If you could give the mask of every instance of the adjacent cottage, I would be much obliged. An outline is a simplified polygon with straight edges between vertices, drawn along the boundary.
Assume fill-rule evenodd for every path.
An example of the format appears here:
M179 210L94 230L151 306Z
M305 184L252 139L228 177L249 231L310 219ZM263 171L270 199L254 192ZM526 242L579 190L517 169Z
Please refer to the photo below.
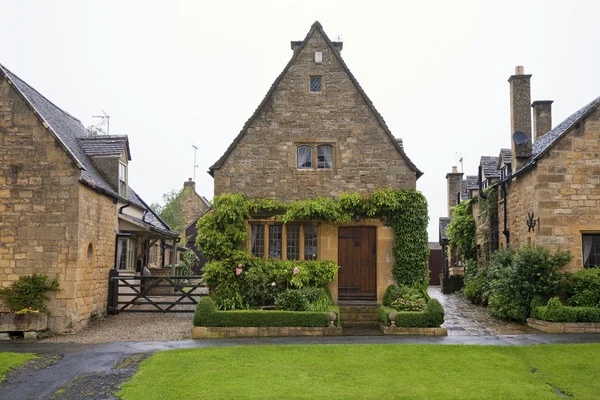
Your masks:
M371 193L378 188L396 188L413 189L422 173L407 156L400 139L395 138L341 57L343 43L330 41L319 22L315 22L303 41L291 41L292 58L277 78L260 104L221 158L208 171L214 178L215 195L230 193L243 193L250 198L268 198L286 201L311 199L317 197L336 197L343 193ZM329 286L334 300L367 300L380 302L388 285L395 282L392 274L394 237L393 230L380 219L357 215L353 223L339 224L322 221L294 221L284 224L266 216L257 215L249 221L247 228L251 238L246 247L254 256L293 260L330 259L341 265L337 279Z
M2 214L0 225L0 285L6 287L23 275L41 273L58 278L61 291L49 295L53 297L48 304L50 329L56 332L73 331L85 326L91 317L106 313L109 269L115 268L124 274L134 274L139 266L148 264L148 250L159 240L177 240L178 235L129 187L128 168L131 156L127 135L94 136L89 134L79 120L58 107L6 68L0 64L0 210Z
M516 247L536 243L553 249L570 250L574 258L568 268L575 270L600 265L600 159L600 97L594 99L552 129L551 100L531 102L530 85L531 75L524 74L523 67L517 67L515 74L509 78L510 93L511 126L510 137L511 149L501 149L498 157L483 157L479 170L478 188L469 193L474 196L473 212L477 228L479 245L486 240L491 244L489 251L509 246ZM488 199L482 189L494 187L497 191L497 207L495 215L495 223L483 217L477 204ZM448 198L456 195L454 180L448 177ZM480 233L491 230L491 238Z

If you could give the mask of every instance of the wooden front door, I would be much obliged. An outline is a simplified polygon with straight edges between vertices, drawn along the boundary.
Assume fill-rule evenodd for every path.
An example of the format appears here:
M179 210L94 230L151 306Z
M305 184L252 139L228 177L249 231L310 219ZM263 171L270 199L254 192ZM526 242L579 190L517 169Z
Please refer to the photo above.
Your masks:
M434 249L430 250L429 263L429 273L430 271L429 280L429 285L440 285L440 275L443 271L443 251L440 249Z
M340 267L338 274L338 298L341 300L376 300L377 289L376 276L376 227L340 227L338 234L338 263Z

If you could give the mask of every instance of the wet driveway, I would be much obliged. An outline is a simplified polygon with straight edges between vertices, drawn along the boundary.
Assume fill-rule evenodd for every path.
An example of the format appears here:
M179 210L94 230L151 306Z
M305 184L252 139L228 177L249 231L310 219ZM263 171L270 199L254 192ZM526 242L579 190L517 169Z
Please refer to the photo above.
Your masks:
M427 293L433 298L438 299L444 308L445 314L445 323L441 326L447 328L449 336L464 335L474 335L478 336L497 335L534 334L540 332L521 323L512 321L504 321L490 315L487 308L473 304L463 294L451 294L447 295L442 293L439 286L430 286Z

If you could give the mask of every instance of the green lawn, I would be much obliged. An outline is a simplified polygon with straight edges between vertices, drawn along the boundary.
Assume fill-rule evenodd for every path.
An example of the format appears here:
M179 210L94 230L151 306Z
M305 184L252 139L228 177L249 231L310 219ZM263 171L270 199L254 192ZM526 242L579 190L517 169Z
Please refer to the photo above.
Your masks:
M554 387L576 399L600 399L600 345L583 344L579 345L549 345L514 347L434 345L337 345L228 347L163 351L157 353L142 363L138 372L129 383L124 384L120 396L124 399L353 399L559 399Z
M36 356L32 354L26 353L20 353L0 352L0 382L5 379L5 374L12 369L22 364L31 359L36 358Z

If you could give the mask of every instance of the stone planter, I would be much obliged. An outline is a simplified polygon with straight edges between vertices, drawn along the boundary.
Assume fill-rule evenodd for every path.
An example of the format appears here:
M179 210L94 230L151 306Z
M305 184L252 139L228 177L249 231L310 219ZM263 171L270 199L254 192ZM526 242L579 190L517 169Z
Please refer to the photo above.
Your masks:
M385 326L384 324L380 324L380 328L385 335L412 336L447 336L447 329L442 327L407 327Z
M268 337L283 337L306 336L342 336L342 328L333 326L327 327L205 327L201 326L192 328L192 339L199 339L235 338Z
M23 337L27 339L38 338L38 332L40 332L47 330L48 320L48 315L45 313L33 313L20 315L13 313L0 313L0 340L6 340L10 339L11 334L23 332Z
M600 323L595 323L583 322L573 323L553 322L540 320L532 318L527 318L527 325L530 327L545 333L600 333Z

